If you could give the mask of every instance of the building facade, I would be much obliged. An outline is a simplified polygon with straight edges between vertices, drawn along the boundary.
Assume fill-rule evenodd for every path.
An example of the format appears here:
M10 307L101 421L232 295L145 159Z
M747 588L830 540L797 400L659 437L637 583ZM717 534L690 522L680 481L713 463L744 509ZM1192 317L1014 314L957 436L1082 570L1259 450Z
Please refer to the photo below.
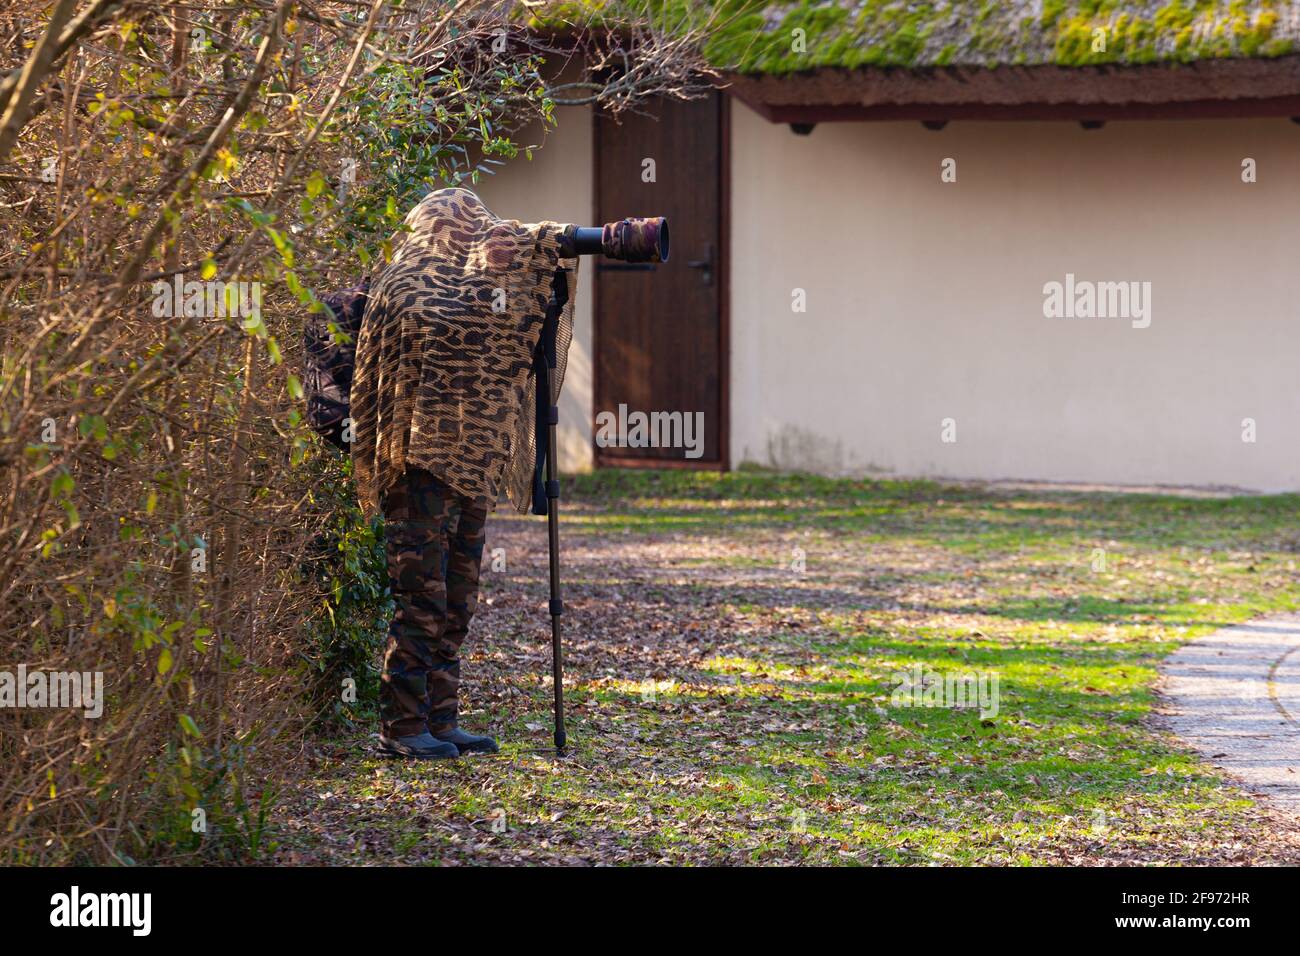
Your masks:
M514 163L479 188L497 214L595 224L629 215L669 215L674 241L671 261L646 272L586 260L562 417L563 466L771 467L843 475L1225 487L1263 491L1300 491L1300 298L1295 287L1300 236L1300 111L1300 57L1286 56L1264 62L1233 60L1204 69L1152 66L1100 71L1022 70L989 87L980 71L914 74L902 88L896 70L730 78L720 91L700 100L657 104L619 124L586 108L565 111L533 161ZM697 449L639 447L599 432L621 410L702 414L706 440Z

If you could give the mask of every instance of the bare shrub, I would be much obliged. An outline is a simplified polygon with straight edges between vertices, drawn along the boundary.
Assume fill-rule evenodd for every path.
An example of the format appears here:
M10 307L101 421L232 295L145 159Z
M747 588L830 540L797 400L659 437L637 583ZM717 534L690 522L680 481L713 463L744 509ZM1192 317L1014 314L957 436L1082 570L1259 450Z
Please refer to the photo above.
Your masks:
M266 847L263 814L313 715L336 708L342 679L371 682L387 593L375 534L349 506L348 463L321 446L300 422L296 355L303 317L322 294L379 265L409 203L435 185L470 182L520 151L511 134L531 122L553 123L556 101L593 101L617 112L648 94L691 96L709 80L695 54L708 12L647 27L642 4L605 4L600 21L528 29L530 12L510 3L240 2L166 5L106 0L60 0L0 16L0 201L5 223L0 266L0 668L103 673L107 701L97 720L75 709L0 708L0 859L40 862L246 857ZM576 48L602 68L574 86L552 90L545 79Z

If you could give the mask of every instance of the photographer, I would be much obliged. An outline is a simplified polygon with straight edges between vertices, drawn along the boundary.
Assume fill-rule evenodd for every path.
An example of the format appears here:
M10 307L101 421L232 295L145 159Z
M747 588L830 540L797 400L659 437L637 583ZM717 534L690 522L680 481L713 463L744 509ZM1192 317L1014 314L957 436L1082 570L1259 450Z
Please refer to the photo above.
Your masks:
M566 257L574 229L553 223L526 224L497 218L467 189L445 189L432 192L409 213L392 261L374 281L358 340L351 402L355 433L353 456L360 501L366 512L382 511L386 520L389 577L397 607L389 628L381 687L381 750L395 756L430 759L452 758L466 752L496 753L496 740L467 732L458 726L459 652L475 610L486 516L503 490L521 512L531 501L534 459L533 359L556 269L566 270L572 287L577 261ZM560 314L561 340L567 345L572 333L572 296Z

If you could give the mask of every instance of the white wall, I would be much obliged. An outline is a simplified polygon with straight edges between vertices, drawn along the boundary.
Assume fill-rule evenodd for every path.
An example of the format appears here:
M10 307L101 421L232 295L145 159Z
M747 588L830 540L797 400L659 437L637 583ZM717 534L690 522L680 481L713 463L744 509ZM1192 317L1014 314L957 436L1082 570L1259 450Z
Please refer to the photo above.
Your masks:
M514 137L516 144L543 144L543 148L535 151L530 162L521 151L519 157L506 163L498 174L481 179L475 190L496 216L532 222L547 220L593 226L592 114L588 106L557 109L558 128L545 137L539 128L526 129ZM592 262L588 258L579 270L579 288L576 302L574 338L568 353L568 363L560 404L559 451L560 467L568 473L592 468L593 373L592 354Z
M837 473L1233 486L1263 490L1300 490L1300 128L1287 120L1116 122L1090 132L1073 123L954 123L937 133L913 123L820 124L807 138L767 122L737 102L733 116L731 461ZM1043 285L1069 273L1088 280L1135 280L1152 282L1152 324L1139 330L1123 319L1051 319L1043 317ZM1242 158L1258 161L1258 183L1241 183ZM957 159L957 183L940 183L940 162ZM957 443L940 442L941 419L956 419ZM1257 421L1258 442L1242 443L1242 418ZM807 290L807 313L791 312L794 288Z

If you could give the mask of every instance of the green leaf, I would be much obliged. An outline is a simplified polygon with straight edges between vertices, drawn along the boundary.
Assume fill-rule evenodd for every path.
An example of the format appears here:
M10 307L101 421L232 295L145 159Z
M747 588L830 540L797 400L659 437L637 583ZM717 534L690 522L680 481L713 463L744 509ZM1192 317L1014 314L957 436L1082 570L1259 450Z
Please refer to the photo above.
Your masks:
M65 497L71 494L75 487L75 481L69 473L65 470L60 470L55 476L51 484L51 492L56 497Z

